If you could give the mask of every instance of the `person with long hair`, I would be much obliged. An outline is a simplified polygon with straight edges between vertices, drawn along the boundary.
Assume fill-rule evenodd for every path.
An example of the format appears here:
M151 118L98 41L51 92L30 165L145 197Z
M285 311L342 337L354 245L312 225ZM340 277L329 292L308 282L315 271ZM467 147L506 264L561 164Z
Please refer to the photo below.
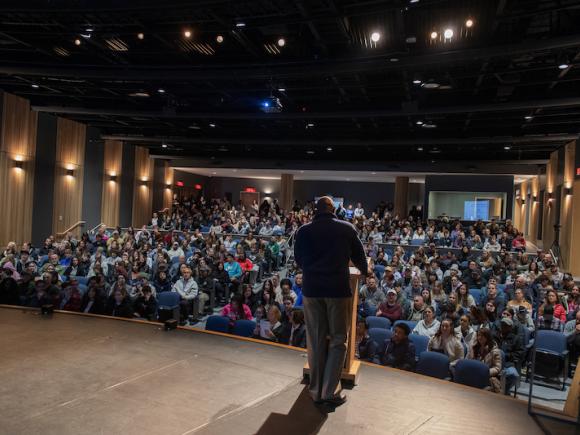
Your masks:
M252 312L248 306L244 302L244 297L241 295L234 295L231 300L230 303L224 306L221 312L221 316L228 317L230 320L230 324L232 327L236 320L253 320Z
M440 327L440 323L435 316L435 309L431 306L427 306L424 311L423 319L417 323L412 332L413 334L425 336L430 338L436 334Z
M464 350L460 340L455 334L453 324L450 319L445 319L441 321L439 330L435 334L429 341L428 346L428 350L442 353L448 356L450 362L450 366L453 367L459 359L464 358Z
M500 376L502 368L502 359L500 350L493 338L490 330L486 328L482 328L477 333L476 339L473 344L469 349L468 358L480 361L484 363L489 367L490 385L492 392L501 393L501 387Z
M538 312L539 316L543 315L546 307L551 306L553 310L553 316L560 320L563 325L566 321L566 311L562 304L559 302L557 292L551 288L546 292L545 302L539 308Z
M457 293L457 301L459 306L465 310L468 310L472 306L476 305L475 299L473 297L469 292L468 287L466 283L462 283L459 287Z

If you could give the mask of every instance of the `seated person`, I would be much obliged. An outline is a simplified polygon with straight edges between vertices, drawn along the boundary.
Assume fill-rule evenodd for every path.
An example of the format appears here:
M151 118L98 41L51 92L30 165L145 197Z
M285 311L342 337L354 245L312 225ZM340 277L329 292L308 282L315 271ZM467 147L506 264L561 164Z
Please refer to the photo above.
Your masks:
M355 354L358 359L371 362L373 361L375 356L378 349L378 344L369 336L368 331L368 326L364 318L359 318L357 321L357 325L355 343Z
M504 353L505 361L505 371L506 387L505 394L509 394L510 389L514 384L520 373L524 355L524 347L520 336L513 333L513 320L508 317L503 317L500 322L500 327L495 336L498 346Z
M80 311L82 299L81 295L78 289L78 283L75 279L63 283L62 288L61 294L60 305L59 309L67 311Z
M132 318L133 316L133 309L129 297L120 290L115 290L112 295L108 302L105 314L111 316L119 317Z
M374 360L382 365L409 371L413 371L415 367L415 361L416 352L413 342L408 337L410 333L410 327L406 324L402 323L395 326L394 333L391 339L385 340L385 349L383 353L378 356L378 362L376 357Z
M291 314L290 323L291 327L290 330L289 345L302 348L306 348L306 333L304 313L302 309L294 309Z
M580 354L580 311L576 311L575 318L567 322L564 328L564 335L566 336L568 345L570 349L570 361L577 361Z
M181 323L184 324L187 319L194 316L199 316L203 315L205 308L205 303L209 300L209 296L205 293L199 292L198 285L192 276L192 270L187 266L182 269L181 278L174 283L172 290L180 295L181 319ZM198 299L199 303L198 312L193 314L193 303L196 298Z
M33 307L38 308L42 307L43 305L52 304L52 299L49 295L47 291L47 282L40 277L36 277L34 285L34 291L28 295L25 305L29 307Z
M269 310L267 314L268 321L271 327L265 331L265 334L268 339L272 341L284 344L288 344L289 340L290 332L288 326L281 323L281 313L277 306L272 305Z
M292 289L292 282L286 278L281 280L280 285L280 290L276 292L276 302L281 305L283 304L283 298L287 296L291 296L294 302L297 300L297 295Z
M419 294L420 295L415 295L413 299L413 303L407 317L407 320L412 321L418 322L422 320L426 306L423 297Z
M384 317L390 320L391 323L393 323L397 320L401 320L403 317L403 311L401 305L397 301L397 293L395 289L391 289L387 291L387 296L386 300L382 301L379 306L376 312L376 316L380 317Z
M436 334L440 327L440 323L435 316L435 312L433 306L427 306L424 311L424 315L422 320L417 323L412 332L414 334L428 337L430 338Z
M562 332L564 326L560 319L554 315L554 307L551 305L546 305L543 309L542 314L538 316L537 322L537 326L538 330L552 330Z
M89 287L85 293L82 298L81 307L80 311L84 313L99 314L104 314L106 310L106 300L105 296L101 293L98 287L97 288L94 284Z
M468 358L477 360L483 362L489 367L490 384L492 392L501 393L501 386L500 377L502 369L502 359L500 350L495 342L489 329L484 328L477 331L477 337L473 344L469 350Z
M532 312L532 305L526 300L524 296L523 289L517 287L514 291L514 299L511 299L507 304L507 308L513 308L517 313L519 307L523 306L528 312Z
M371 276L366 278L366 284L361 288L360 293L360 301L363 308L364 316L375 315L379 306L385 299L385 295L382 290L378 287L376 278L373 276Z
M549 306L553 307L552 308L552 315L558 319L562 325L566 322L566 311L562 304L558 301L558 295L556 291L550 288L546 293L545 302L540 306L538 311L538 315L541 316L545 313L545 309Z
M452 321L449 319L445 319L441 321L440 327L436 334L429 340L428 346L428 350L442 353L448 356L450 363L450 367L454 367L454 366L458 360L464 358L464 349L459 338L455 334Z
M149 285L145 285L141 290L141 295L137 297L133 305L134 309L134 313L135 317L144 318L151 321L156 319L157 315L157 299L153 296L151 287Z
M230 303L224 306L221 312L221 316L229 317L231 327L238 320L254 320L250 309L247 305L243 303L243 295L234 295L231 300Z
M465 314L460 317L460 325L455 328L455 334L459 337L461 341L465 346L466 349L470 349L475 342L476 338L476 333L471 325L470 316Z

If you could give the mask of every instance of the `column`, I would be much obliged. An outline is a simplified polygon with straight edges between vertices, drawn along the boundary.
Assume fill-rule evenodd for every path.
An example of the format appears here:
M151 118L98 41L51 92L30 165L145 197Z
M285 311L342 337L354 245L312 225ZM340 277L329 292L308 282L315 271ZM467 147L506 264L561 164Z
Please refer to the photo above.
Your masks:
M0 246L5 246L8 242L13 241L19 244L26 241L30 241L32 236L32 221L36 144L37 113L30 110L29 101L10 94L0 92L0 204L3 204L0 208Z
M293 196L294 178L293 174L281 174L281 178L280 199L280 207L286 211L291 209L293 205Z
M132 216L132 227L139 228L149 223L152 217L154 164L153 159L150 158L148 149L143 147L135 147L135 173Z
M102 203L100 221L110 227L115 227L120 225L120 205L121 188L120 183L123 169L123 143L120 141L106 140L104 146L103 172L102 189Z
M569 271L575 276L580 275L580 180L580 176L576 176L576 155L579 151L577 142L573 141L565 146L564 178L562 186L562 202L560 220L561 225L560 240L560 244L562 260L562 265L565 271Z
M400 218L406 217L409 211L408 206L408 197L409 181L409 177L402 177L397 176L395 180L395 190L394 211L395 215L399 215Z
M56 147L53 213L53 232L55 236L61 235L81 221L82 215L83 181L84 171L84 160L86 137L86 125L63 118L58 118ZM73 231L75 235L80 236L81 227L78 227Z

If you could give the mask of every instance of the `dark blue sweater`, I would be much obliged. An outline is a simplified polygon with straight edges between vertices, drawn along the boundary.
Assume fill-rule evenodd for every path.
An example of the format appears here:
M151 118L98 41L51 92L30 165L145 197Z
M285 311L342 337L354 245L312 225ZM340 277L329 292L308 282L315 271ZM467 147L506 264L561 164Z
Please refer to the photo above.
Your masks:
M365 275L367 271L367 264L363 246L353 225L347 222L337 219L333 213L322 213L316 215L311 223L304 225L297 231L294 252L296 261L303 271L303 295L307 297L315 297L319 298L328 297L332 298L352 296L349 281L349 261L352 260L353 264Z

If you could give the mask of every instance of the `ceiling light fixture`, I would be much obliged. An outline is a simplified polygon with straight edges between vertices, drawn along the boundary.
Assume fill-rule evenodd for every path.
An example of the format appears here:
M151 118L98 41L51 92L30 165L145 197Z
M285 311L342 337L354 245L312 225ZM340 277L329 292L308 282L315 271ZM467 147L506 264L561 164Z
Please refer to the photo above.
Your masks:
M511 148L511 146L510 145L506 145L505 147L504 145L504 150L510 150Z
M437 39L438 35L439 34L435 31L432 31L430 35L431 39Z
M223 43L224 39L225 38L221 35L217 35L216 40L219 43Z
M444 38L447 39L451 39L453 37L454 33L454 32L451 28L447 28L444 32Z
M312 128L316 125L312 123L308 123L306 127L307 128Z
M465 25L468 29L469 28L473 27L474 23L474 21L470 18L466 20Z
M569 68L570 65L567 63L563 63L559 65L558 68L562 70Z
M143 35L145 34L141 32L137 34L137 37L139 40L143 40L145 35Z
M427 123L422 124L421 128L432 129L437 128L437 125L433 123L429 122Z
M423 121L419 120L417 122L416 120L416 125L423 125Z
M413 84L418 85L419 85L423 82L419 79L415 79L414 81L413 79Z
M35 89L38 89L39 87L39 85L37 84L32 84L31 87Z
M526 117L525 115L525 120L529 121L533 119L533 116L529 115L527 115Z
M399 58L396 58L394 57L389 59L391 60L389 61L394 62L398 62L399 60Z
M77 38L74 40L74 44L77 46L80 46L82 42L79 38Z
M247 25L243 22L237 22L236 25L236 27L241 28L245 27Z
M286 42L284 38L280 38L277 42L278 46L280 47L284 47L286 43Z
M159 88L157 92L161 94L164 94L165 92L166 91L162 88Z
M410 0L410 2L411 4L416 3L417 3L421 0Z
M286 89L284 88L278 88L278 91L281 92L286 92Z
M165 143L162 143L161 147L162 145L162 148L166 148L169 146Z
M332 152L333 150L333 148L332 147L328 147L325 149L329 152Z
M213 123L211 123L210 122L209 127L214 128L217 126Z
M312 150L307 150L306 153L310 155L313 155L315 152Z
M377 42L380 40L381 36L382 35L378 32L373 32L371 35L371 40L376 43Z
M417 151L422 151L425 149L423 147L419 147L418 146Z
M185 30L184 33L183 32L185 38L191 38L192 34L193 33L189 30Z
M429 81L421 84L421 87L427 89L438 89L440 86L440 84L432 80Z

